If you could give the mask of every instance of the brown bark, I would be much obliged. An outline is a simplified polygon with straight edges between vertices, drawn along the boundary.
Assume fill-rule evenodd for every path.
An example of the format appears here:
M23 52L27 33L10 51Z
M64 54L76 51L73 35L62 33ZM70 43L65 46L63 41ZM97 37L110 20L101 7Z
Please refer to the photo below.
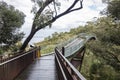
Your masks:
M24 51L30 41L33 37L35 35L36 31L31 31L31 32L22 45L20 49L20 51Z

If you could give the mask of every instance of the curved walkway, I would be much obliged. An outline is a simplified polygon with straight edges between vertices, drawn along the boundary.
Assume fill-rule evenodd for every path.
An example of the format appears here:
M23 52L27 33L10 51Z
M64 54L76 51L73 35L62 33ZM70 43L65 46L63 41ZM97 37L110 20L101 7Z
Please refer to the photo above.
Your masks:
M41 58L36 60L26 69L24 69L26 70L22 72L15 80L58 80L57 77L57 73L55 65L55 60L54 59L55 57L53 53L52 55L48 55L40 57Z

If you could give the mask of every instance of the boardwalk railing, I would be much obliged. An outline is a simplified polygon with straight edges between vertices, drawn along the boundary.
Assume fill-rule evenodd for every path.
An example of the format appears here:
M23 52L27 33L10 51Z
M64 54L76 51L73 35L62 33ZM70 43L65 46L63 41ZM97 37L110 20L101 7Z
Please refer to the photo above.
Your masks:
M58 78L58 79L63 80L86 80L74 66L67 60L57 48L55 48L55 59L57 68Z
M39 50L40 50L40 48L37 48L33 49L27 52L21 53L23 54L16 55L12 57L8 58L5 60L1 60L0 65L0 80L13 80L19 73L20 75L20 71L21 72L30 64L37 58Z

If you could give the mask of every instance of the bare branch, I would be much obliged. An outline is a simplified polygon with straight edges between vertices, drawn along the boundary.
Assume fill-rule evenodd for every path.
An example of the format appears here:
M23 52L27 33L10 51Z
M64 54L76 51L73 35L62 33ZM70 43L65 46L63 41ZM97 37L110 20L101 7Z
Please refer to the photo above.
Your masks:
M68 12L72 12L83 8L83 3L82 5L83 1L84 0L80 0L80 7L78 8L73 9L70 11Z
M71 6L64 12L66 12L70 11L77 3L79 0L75 0Z

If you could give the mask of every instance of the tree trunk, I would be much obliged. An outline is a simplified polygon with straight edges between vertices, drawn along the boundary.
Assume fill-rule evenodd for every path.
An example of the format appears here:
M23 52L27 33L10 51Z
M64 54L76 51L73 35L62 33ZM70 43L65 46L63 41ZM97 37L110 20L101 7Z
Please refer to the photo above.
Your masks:
M24 51L28 44L35 34L37 32L34 30L32 30L28 37L27 36L27 40L26 38L20 49L20 51Z
M47 6L55 0L46 0L43 4L42 8L41 6L40 8L36 14L35 18L34 19L32 28L31 32L27 38L24 42L20 49L20 51L24 51L30 41L36 32L45 27L51 24L59 18L65 15L74 11L82 9L82 4L83 0L79 0L75 0L72 4L67 10L63 12L58 15L57 14L54 18L53 16L53 19L49 20L45 23L41 24L40 26L36 24L35 24L38 19L39 21L39 17ZM77 8L74 8L74 6L80 1L80 4L81 6ZM37 30L36 28L37 26ZM44 19L43 18L43 20L44 20ZM41 23L41 22L40 21L40 23Z

